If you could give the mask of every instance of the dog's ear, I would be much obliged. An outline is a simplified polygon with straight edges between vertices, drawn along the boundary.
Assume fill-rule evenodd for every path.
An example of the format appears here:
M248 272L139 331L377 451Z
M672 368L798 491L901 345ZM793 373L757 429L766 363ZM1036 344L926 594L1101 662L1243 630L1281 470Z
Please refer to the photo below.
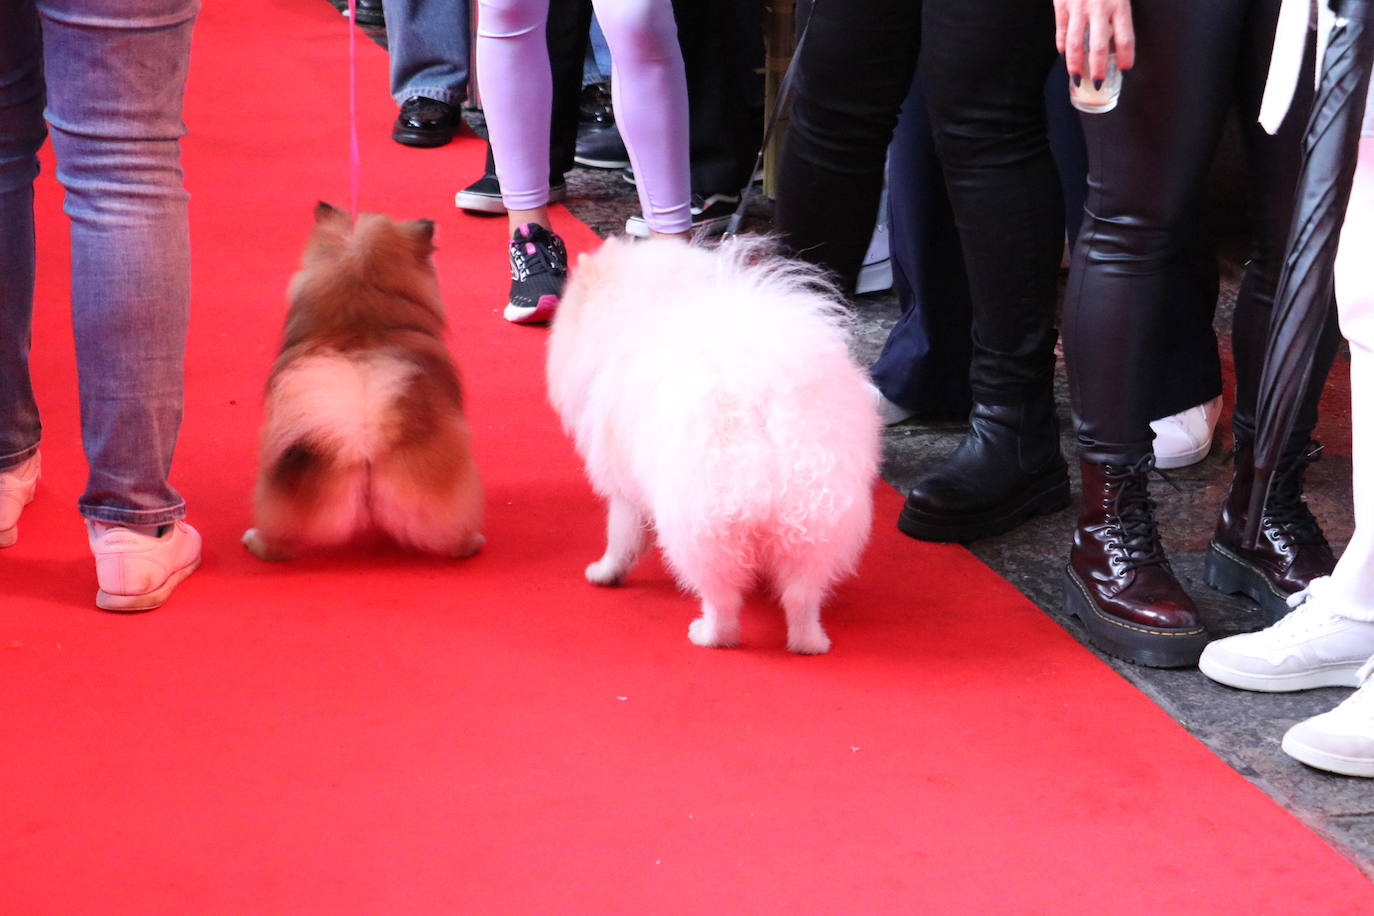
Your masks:
M341 210L324 201L319 201L316 206L314 212L316 224L321 224L342 219L347 219L347 214Z

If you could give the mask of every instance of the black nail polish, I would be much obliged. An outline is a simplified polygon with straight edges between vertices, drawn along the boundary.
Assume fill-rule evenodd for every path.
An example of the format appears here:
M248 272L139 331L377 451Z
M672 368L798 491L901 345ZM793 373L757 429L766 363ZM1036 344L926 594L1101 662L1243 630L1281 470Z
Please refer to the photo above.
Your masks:
M1099 79L1094 79L1093 83L1095 90L1100 91L1103 84L1103 80Z
M1081 74L1073 74L1073 82L1076 88L1077 87L1081 86L1082 78Z

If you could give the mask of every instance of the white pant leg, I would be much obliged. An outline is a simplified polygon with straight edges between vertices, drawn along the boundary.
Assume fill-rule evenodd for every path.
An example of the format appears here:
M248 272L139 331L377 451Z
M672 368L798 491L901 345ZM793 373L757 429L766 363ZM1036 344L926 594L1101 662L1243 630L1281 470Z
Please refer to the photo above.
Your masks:
M1350 343L1352 451L1355 533L1332 575L1333 590L1346 615L1374 621L1374 137L1367 136L1361 141L1359 162L1336 263L1336 291L1342 332Z

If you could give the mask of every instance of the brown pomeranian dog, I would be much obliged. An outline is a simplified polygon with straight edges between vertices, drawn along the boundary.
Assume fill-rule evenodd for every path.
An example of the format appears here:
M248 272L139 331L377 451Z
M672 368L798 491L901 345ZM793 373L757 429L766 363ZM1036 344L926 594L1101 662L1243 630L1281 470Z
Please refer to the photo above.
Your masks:
M373 525L403 545L449 557L467 557L482 548L483 493L472 455L458 376L443 339L445 320L432 259L434 225L427 220L395 222L380 214L363 213L354 224L347 213L320 202L300 271L291 279L283 346L268 378L255 501L255 526L242 537L247 549L263 560L287 559L304 546L338 544Z

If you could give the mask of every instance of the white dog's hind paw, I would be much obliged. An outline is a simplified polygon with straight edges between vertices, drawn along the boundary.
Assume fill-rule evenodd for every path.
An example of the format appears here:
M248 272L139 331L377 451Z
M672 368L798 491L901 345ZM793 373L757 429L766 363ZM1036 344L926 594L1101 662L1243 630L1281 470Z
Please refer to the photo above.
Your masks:
M812 628L808 628L796 633L789 631L787 643L788 650L794 653L808 655L826 654L831 648L831 641L819 625Z
M699 617L691 622L688 633L689 639L693 644L704 647L729 648L739 644L739 633L738 628L728 630L710 621L703 617Z
M601 586L611 587L620 585L624 575L624 571L616 566L613 562L604 558L586 566L585 574L587 580L593 584Z

